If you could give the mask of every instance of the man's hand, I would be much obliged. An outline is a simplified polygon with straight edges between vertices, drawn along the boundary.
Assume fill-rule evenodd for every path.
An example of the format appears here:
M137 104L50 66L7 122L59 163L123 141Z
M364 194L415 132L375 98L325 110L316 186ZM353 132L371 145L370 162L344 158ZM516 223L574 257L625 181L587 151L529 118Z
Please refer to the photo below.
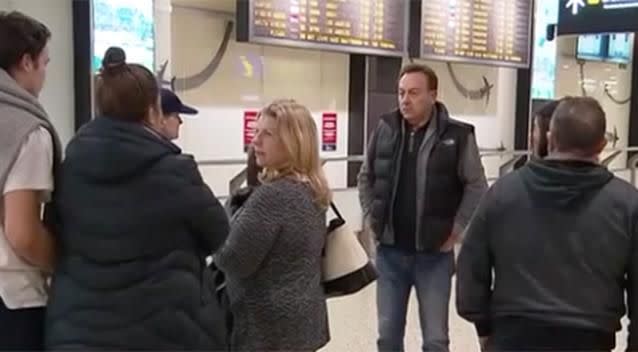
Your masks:
M490 336L482 336L484 337L479 337L479 340L480 348L482 352L486 352L488 347L489 337Z
M450 235L446 242L440 247L440 251L443 252L449 252L454 250L454 246L459 242L460 238L460 234L456 233L458 232L453 231Z

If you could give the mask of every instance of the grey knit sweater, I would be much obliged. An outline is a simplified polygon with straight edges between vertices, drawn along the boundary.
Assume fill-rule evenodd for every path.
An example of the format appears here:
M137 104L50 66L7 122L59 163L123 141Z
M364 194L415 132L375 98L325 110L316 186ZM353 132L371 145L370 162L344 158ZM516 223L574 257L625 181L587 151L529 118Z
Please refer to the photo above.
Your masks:
M234 316L233 351L314 351L326 344L329 339L326 302L321 283L321 256L326 234L325 211L315 204L310 188L306 185L289 179L281 179L258 187L250 197L231 223L231 232L225 245L214 257L215 262L227 275L228 291Z

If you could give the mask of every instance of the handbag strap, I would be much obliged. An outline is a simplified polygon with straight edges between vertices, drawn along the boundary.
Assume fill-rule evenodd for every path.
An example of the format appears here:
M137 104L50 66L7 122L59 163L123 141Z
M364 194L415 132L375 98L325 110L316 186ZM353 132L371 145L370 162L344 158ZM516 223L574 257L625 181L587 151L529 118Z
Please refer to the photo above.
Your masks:
M337 208L334 202L331 201L330 206L332 210L335 214L340 220L345 221L341 214Z

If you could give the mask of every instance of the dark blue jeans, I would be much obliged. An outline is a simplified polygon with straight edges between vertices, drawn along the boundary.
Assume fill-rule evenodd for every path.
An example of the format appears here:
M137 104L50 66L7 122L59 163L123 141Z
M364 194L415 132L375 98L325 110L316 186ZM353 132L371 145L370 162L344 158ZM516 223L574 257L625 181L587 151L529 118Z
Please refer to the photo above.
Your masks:
M12 310L8 309L0 299L0 331L2 331L0 338L0 351L44 351L43 343L44 335L44 323L45 307Z
M404 340L408 302L412 287L415 286L419 309L418 309L423 341L422 347L423 351L449 352L449 345L448 326L449 304L451 289L451 279L454 272L454 253L421 253L411 254L391 247L379 246L376 259L379 276L377 283L377 298L378 334L377 347L380 352L404 352Z

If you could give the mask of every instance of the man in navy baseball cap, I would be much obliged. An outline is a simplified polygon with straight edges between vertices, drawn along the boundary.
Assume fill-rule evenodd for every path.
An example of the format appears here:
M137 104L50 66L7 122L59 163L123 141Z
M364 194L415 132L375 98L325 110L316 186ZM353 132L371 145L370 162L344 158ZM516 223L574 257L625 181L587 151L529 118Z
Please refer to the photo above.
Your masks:
M159 132L165 137L170 140L178 139L179 134L179 127L183 122L180 114L190 115L194 115L198 113L196 109L184 104L175 93L168 89L162 88L161 91L161 102L162 112L164 116L161 129Z

